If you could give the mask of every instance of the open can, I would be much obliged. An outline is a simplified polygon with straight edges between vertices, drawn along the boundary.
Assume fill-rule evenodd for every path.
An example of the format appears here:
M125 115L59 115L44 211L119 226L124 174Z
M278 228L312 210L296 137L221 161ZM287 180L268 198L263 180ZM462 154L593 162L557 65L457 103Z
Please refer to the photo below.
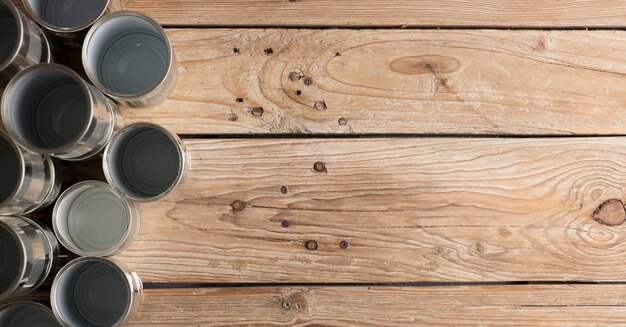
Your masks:
M19 12L10 0L0 0L0 92L13 76L20 71L30 66L40 63L47 63L52 61L51 47L45 35L42 31L36 24Z
M104 93L123 105L135 108L146 107L156 105L166 100L174 88L177 76L177 62L172 46L165 31L156 21L141 13L130 11L118 11L104 17L94 24L86 36L82 52L83 65L87 75L93 84Z
M1 104L1 117L9 135L25 148L31 151L67 160L83 160L93 156L103 149L113 133L122 123L116 104L70 69L57 64L40 64L23 70L12 79L5 89Z
M19 215L31 213L44 208L51 204L60 193L61 181L55 170L54 164L49 156L38 154L20 147L4 132L0 131L0 181L0 215Z
M80 46L87 32L92 25L102 17L107 14L121 9L121 4L119 0L23 0L24 7L33 19L46 30L69 45Z
M0 327L62 327L49 308L41 304L34 302L23 301L21 302L15 302L0 306Z
M43 225L27 218L25 217L0 217L0 300L27 294L33 291L43 284L62 264L62 260L59 255L59 245L53 233Z
M64 326L71 327L81 327L104 326L112 327L123 326L137 310L142 299L143 286L137 274L129 271L126 267L109 259L97 257L82 257L72 261L60 270L53 283L50 300L53 313Z

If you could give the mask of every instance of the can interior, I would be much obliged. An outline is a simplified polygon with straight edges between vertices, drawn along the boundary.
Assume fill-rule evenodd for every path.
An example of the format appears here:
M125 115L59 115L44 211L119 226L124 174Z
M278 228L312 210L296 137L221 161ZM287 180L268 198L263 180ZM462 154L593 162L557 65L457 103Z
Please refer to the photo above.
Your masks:
M22 168L20 164L20 157L13 143L6 139L4 135L0 134L0 204L1 204L8 200L18 187L18 184L22 174Z
M17 241L11 233L4 225L0 224L0 294L6 292L12 285L18 277L21 265L21 249Z
M54 286L56 291L52 300L55 306L57 316L69 325L76 327L109 326L113 326L122 321L130 306L131 296L128 281L120 271L107 262L96 260L86 260L72 264L62 273L58 275Z
M74 77L65 71L50 67L37 66L37 68L28 71L13 80L6 92L6 100L3 118L7 127L13 130L20 140L33 150L48 153L57 148L70 146L81 137L88 124L90 116L89 98L84 89Z
M35 304L26 302L7 306L0 310L0 327L62 327L56 319L49 311Z
M32 12L45 22L53 26L61 28L76 28L89 25L95 21L103 12L107 5L107 0L26 0L32 11Z
M60 240L71 250L75 250L92 255L96 255L112 251L116 245L122 241L128 231L130 222L130 212L125 203L118 194L109 187L103 184L83 184L65 193L57 204L55 220L55 231Z
M170 59L170 54L167 40L158 27L143 18L132 15L118 15L106 21L95 29L86 45L86 57L85 68L87 72L108 90L122 96L134 96L153 90L166 76Z
M18 29L16 17L14 17L12 12L5 0L0 0L0 40L2 40L0 43L0 67L3 67L11 58L16 51L18 34Z
M173 187L177 182L181 173L183 159L174 140L165 131L149 126L138 126L124 130L115 138L109 146L107 164L111 181L124 193L138 199L146 199L162 195Z

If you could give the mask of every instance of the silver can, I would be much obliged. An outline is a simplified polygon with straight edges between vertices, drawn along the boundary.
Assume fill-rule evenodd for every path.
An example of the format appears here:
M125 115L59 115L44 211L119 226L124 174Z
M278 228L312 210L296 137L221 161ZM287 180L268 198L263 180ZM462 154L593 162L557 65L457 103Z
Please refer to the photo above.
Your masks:
M59 246L54 235L47 227L27 218L21 217L0 217L0 300L27 294L33 291L46 281L49 276L58 269L62 262L59 256Z
M19 147L8 135L0 131L0 181L0 215L19 215L31 213L44 208L51 204L59 194L60 190L61 180L57 173L53 162L49 156L38 154Z
M0 306L0 327L62 327L49 308L41 304L34 302L21 301L23 302L16 302Z
M45 29L62 40L67 44L80 46L89 28L102 17L107 14L116 11L121 10L121 4L119 0L23 0L23 4L27 11L34 20Z
M167 99L176 84L177 72L177 63L173 49L166 33L158 23L147 16L137 12L125 11L119 11L106 16L93 25L87 35L83 46L82 59L84 68L91 82L106 94L123 105L135 108L152 106L161 103Z
M120 114L114 102L109 99L69 68L55 64L40 64L26 69L17 74L8 84L1 102L1 116L8 133L22 146L32 151L66 160L82 160L93 156L103 149L116 128L122 124Z
M20 71L30 66L40 63L46 63L51 62L52 58L50 45L45 35L37 25L20 13L10 0L0 0L0 92L13 76Z
M106 179L115 190L129 198L136 201L153 201L161 198L173 190L181 183L189 166L189 158L184 144L180 138L158 125L147 123L136 123L122 129L114 135L105 149L103 157L103 168Z
M105 258L93 257L84 257L75 260L66 265L57 275L53 283L50 300L53 312L57 318L64 326L75 327L109 326L114 327L123 325L137 310L142 299L143 286L137 274L129 271L125 266Z
M71 251L82 256L109 256L117 254L124 250L131 244L138 234L140 225L140 214L136 205L119 194L107 184L99 181L85 181L74 185L66 190L59 198L55 205L52 220L55 234L61 244Z

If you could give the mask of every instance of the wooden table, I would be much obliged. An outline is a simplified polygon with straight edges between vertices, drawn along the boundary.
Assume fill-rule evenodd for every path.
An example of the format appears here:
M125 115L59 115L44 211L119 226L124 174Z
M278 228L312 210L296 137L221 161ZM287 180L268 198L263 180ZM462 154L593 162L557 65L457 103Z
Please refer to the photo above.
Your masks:
M626 322L626 175L626 36L626 2L618 0L485 1L441 0L410 1L349 0L125 0L125 8L147 12L166 26L179 60L180 78L171 99L156 108L123 111L125 123L147 121L161 124L183 136L192 159L190 174L178 189L160 202L141 204L141 235L128 251L116 257L137 271L145 283L145 301L130 326L539 326L623 326Z

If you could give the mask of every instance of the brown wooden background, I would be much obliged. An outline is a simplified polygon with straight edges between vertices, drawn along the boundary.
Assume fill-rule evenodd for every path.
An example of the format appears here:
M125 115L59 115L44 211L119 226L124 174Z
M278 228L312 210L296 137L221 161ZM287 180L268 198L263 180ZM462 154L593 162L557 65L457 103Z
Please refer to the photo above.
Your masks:
M130 250L116 257L138 272L146 284L145 301L130 326L539 326L626 326L626 210L626 39L626 2L611 0L501 0L481 1L448 0L400 1L362 0L125 0L125 8L147 12L166 26L179 60L180 78L171 99L156 108L124 111L125 122L149 121L164 125L183 136L193 161L190 173L180 188L160 202L141 204L142 231Z

